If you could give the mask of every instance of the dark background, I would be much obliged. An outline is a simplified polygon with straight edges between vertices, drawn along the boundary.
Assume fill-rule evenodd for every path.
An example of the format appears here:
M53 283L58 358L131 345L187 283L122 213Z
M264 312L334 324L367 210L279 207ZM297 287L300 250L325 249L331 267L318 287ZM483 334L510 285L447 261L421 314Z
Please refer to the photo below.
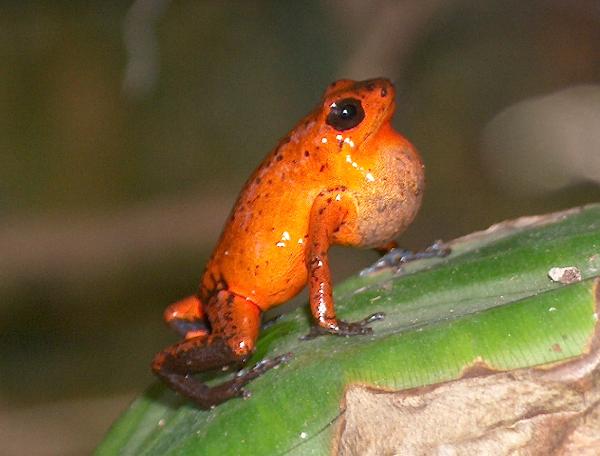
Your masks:
M398 108L394 123L421 151L427 166L428 186L421 214L400 242L403 247L420 248L439 238L449 239L509 218L551 211L600 200L600 8L597 1L573 0L518 1L434 0L374 1L192 1L140 0L134 3L104 1L2 2L0 8L0 454L87 455L128 402L153 381L148 365L155 352L176 339L162 323L161 313L167 304L194 291L205 261L241 185L259 161L298 120L315 106L325 86L337 78L391 77L397 84ZM338 281L376 259L372 252L338 249L333 266Z

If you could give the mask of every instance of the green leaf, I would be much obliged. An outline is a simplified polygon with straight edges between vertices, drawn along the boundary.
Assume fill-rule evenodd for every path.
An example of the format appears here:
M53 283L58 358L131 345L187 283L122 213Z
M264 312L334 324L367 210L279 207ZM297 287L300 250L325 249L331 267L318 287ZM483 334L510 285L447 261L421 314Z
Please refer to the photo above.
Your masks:
M309 331L310 318L306 309L299 309L282 317L263 331L251 364L263 358L291 351L295 355L289 363L264 375L250 384L251 398L232 400L210 411L201 411L160 385L154 386L133 404L114 425L97 450L97 455L224 455L324 454L329 452L345 389L349 384L358 383L384 389L400 389L431 384L458 378L465 369L477 362L499 370L513 369L556 362L585 353L598 324L595 297L596 277L600 276L600 204L561 213L507 222L452 242L452 253L449 257L418 261L407 265L400 270L368 271L341 284L336 290L336 308L340 317L350 322L377 311L386 312L386 320L373 324L374 335L353 338L322 337L302 342L298 338ZM547 274L552 267L577 267L583 280L567 285L552 281Z

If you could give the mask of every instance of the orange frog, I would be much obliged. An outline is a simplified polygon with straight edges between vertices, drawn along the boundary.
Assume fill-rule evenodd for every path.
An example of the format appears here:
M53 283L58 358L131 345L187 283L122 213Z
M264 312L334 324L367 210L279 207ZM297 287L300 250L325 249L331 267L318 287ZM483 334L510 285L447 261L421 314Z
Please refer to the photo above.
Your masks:
M359 82L340 80L331 84L325 92L321 103L293 129L265 159L244 186L204 272L198 294L171 305L165 312L165 320L186 339L155 355L152 367L154 372L173 389L205 409L245 393L243 388L249 381L288 359L289 354L262 361L247 372L221 384L209 386L193 378L191 374L244 364L254 351L263 312L288 300L300 292L308 282L310 290L310 308L316 324L309 337L325 334L348 336L370 334L369 323L382 318L383 314L373 314L359 322L347 323L337 318L332 297L332 284L328 260L328 250L331 244L370 247L385 252L395 245L392 240L412 222L420 205L424 186L424 167L418 153L410 143L393 129L390 122L395 109L393 84L385 78Z

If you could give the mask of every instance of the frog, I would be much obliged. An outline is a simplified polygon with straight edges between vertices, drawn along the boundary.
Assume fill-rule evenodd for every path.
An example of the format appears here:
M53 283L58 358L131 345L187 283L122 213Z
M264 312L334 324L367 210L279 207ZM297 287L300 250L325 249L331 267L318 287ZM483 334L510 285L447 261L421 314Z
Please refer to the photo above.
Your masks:
M372 334L371 324L384 318L383 313L374 313L357 322L347 322L338 318L334 305L332 280L329 262L329 248L333 245L372 248L380 252L387 252L396 246L394 239L412 223L420 207L425 184L423 161L415 147L393 128L391 121L396 107L394 84L385 77L360 81L344 79L333 82L326 89L319 104L289 132L266 157L246 182L229 216L216 246L206 265L197 293L168 306L164 314L165 321L182 336L183 340L159 352L153 359L152 370L168 386L203 409L209 409L235 397L247 397L246 384L271 369L290 361L292 354L288 353L264 360L226 381L210 386L193 377L198 373L244 367L255 350L264 312L288 301L308 285L310 310L314 323L306 339L327 335L348 337Z

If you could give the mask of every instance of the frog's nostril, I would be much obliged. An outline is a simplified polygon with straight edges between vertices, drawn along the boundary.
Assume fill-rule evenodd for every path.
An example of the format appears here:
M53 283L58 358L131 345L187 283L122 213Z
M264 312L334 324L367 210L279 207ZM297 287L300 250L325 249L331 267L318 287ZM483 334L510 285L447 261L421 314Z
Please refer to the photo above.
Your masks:
M381 88L381 90L380 94L382 98L386 97L388 92L387 91L386 87L382 87L384 88Z

